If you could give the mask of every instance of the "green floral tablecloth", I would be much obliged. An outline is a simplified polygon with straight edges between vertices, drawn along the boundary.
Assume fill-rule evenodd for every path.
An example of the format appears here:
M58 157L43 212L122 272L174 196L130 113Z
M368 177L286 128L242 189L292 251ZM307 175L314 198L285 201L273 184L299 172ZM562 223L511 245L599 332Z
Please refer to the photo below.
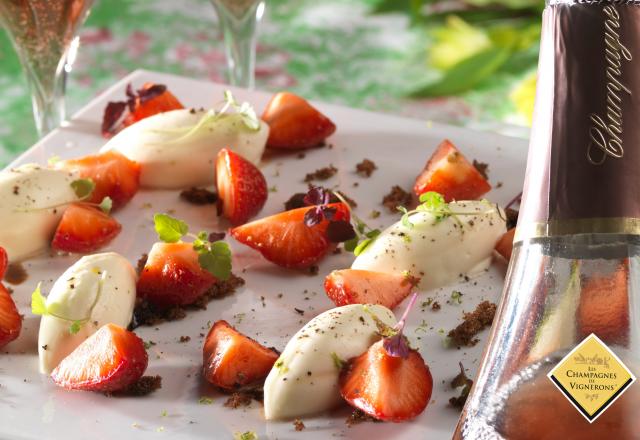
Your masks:
M505 122L524 122L524 118L517 116L517 94L524 76L522 69L503 72L483 83L481 87L456 98L408 99L407 93L439 74L427 65L427 54L434 37L428 26L410 26L409 15L401 13L370 14L375 0L268 0L265 18L260 29L257 68L257 87L270 90L289 89L309 98L375 110L479 127L497 128L526 135L526 129L509 129ZM224 82L226 69L222 42L213 7L207 0L97 0L86 25L81 29L81 47L67 87L67 110L71 114L111 84L138 67ZM36 141L28 92L17 58L6 35L2 31L0 40L0 167ZM529 57L537 57L537 47L532 47ZM453 33L460 34L456 23L451 23ZM471 43L484 41L472 35Z

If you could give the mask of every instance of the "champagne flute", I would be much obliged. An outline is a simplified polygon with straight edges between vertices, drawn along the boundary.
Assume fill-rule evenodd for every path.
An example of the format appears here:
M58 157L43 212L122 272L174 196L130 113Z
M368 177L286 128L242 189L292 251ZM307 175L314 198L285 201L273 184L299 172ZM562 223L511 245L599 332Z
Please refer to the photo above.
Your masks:
M18 55L20 62L25 73L31 94L35 124L40 137L59 126L65 117L64 99L66 75L70 71L78 45L76 33L87 17L93 0L0 0L0 22L6 30Z
M264 13L265 0L211 0L217 14L223 32L230 84L247 88L254 88L255 82L256 28Z

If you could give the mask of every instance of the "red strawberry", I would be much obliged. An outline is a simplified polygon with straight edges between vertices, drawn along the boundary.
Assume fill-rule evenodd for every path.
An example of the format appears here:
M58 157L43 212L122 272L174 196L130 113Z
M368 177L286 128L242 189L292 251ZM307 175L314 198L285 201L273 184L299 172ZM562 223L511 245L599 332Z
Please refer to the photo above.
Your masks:
M81 203L73 203L67 207L57 228L51 245L55 249L67 252L88 253L99 249L107 244L118 235L121 229L121 225L114 219L103 212L99 209L93 206Z
M363 270L349 269L332 271L325 279L324 287L328 297L338 306L342 306L350 304L379 304L391 309L395 307L407 297L414 286L418 283L419 279L399 274L394 274Z
M178 109L185 108L176 97L167 89L159 95L143 102L139 96L136 96L134 104L134 109L127 116L124 120L125 127L145 118L156 114ZM143 85L142 90L143 90L142 94L156 84L149 82Z
M216 178L219 198L218 202L222 213L231 223L235 225L244 223L257 214L263 207L267 199L268 190L266 181L260 170L254 165L239 155L225 148L218 153L216 164Z
M495 250L503 257L508 261L510 260L513 248L513 244L515 232L515 228L511 228L506 232L504 233L495 246Z
M444 140L430 158L421 174L417 177L414 187L414 191L417 196L429 191L434 191L442 194L447 203L454 200L473 200L479 198L491 189L490 184L480 173L449 140Z
M263 346L256 341L238 332L224 320L216 321L210 330L206 338L203 350L203 374L206 380L219 387L230 390L263 381L280 355L274 350Z
M341 395L348 403L379 420L396 422L400 422L416 417L426 408L432 393L433 381L430 371L417 350L410 350L407 358L389 356L381 340L374 344L363 354L350 360L341 373L339 382Z
M319 262L333 246L327 236L326 231L329 223L326 219L315 225L310 227L304 223L305 212L316 207L305 207L287 211L257 220L231 229L230 233L238 241L257 250L268 260L278 265L289 268L307 268ZM337 203L327 205L337 209L333 220L343 220L348 221L350 217L348 208L343 203Z
M140 165L114 150L107 152L59 162L55 164L55 168L77 173L79 177L92 179L96 186L90 198L85 201L99 203L108 195L112 200L114 209L124 206L137 192L139 188L140 172Z
M20 333L22 325L22 318L19 313L15 304L7 289L0 282L0 348L4 346L18 337Z
M4 277L5 273L8 266L8 256L4 248L0 247L0 279L1 281Z
M106 324L82 343L64 359L60 363L51 374L53 380L57 385L67 389L103 392L112 392L124 389L139 380L147 368L148 358L143 341L135 334L114 324Z
M287 92L280 92L273 96L263 113L261 119L268 123L270 130L266 147L280 149L295 149L315 147L321 144L324 140L335 132L336 127L332 121L312 106L304 99L294 94Z
M140 275L137 285L137 296L148 299L152 304L161 307L192 304L216 283L216 278L201 267L198 261L198 256L191 243L183 243L155 243L149 253L147 261Z

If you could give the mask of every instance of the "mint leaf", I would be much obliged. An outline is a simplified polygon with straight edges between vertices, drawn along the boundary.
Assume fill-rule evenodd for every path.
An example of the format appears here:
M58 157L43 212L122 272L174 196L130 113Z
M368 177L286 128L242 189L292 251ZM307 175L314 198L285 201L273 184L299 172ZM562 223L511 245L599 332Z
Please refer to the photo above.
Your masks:
M109 214L111 210L113 205L113 200L109 197L107 196L103 198L103 199L99 205L99 207L105 214Z
M358 256L374 241L370 238L365 238L365 239L358 243L358 244L353 251L353 252L355 256Z
M43 297L41 293L41 283L38 283L36 289L32 292L31 301L31 312L35 315L39 315L44 316L48 314L46 302L46 298Z
M73 321L69 328L69 332L72 334L77 334L80 330L83 324L83 322L78 320L74 321Z
M438 210L443 208L446 204L444 197L440 193L432 191L428 191L428 192L421 194L419 198L420 202L425 204L425 207L429 210Z
M182 221L165 214L154 214L154 227L161 241L169 243L174 243L180 240L184 235L188 233L188 225Z
M231 273L232 264L231 263L231 252L228 244L222 241L217 241L210 245L209 249L200 250L198 260L201 267L220 280L227 280Z
M73 190L78 198L82 200L90 197L93 192L95 188L95 183L90 179L78 179L71 182L70 185Z

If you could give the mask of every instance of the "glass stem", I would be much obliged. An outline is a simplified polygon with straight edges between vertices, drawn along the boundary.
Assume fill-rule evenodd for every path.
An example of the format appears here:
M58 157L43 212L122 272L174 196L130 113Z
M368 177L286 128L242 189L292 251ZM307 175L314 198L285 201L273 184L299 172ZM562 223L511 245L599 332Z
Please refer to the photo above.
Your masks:
M230 83L236 86L248 88L253 88L255 84L256 28L262 17L265 5L265 1L253 1L249 7L240 7L236 5L227 5L228 1L214 0L213 4L217 12L220 24L223 32L227 62L229 71Z
M60 68L56 73L51 87L45 87L37 76L27 72L27 77L31 94L33 111L37 131L40 138L54 129L60 126L65 117L65 104L64 100L66 81L66 72L64 68Z

